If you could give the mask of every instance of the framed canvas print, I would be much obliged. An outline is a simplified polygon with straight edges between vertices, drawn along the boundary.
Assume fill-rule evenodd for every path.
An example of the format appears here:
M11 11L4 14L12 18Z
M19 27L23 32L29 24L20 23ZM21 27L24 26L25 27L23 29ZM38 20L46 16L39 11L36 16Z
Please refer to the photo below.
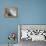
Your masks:
M37 25L25 24L21 24L18 26L19 32L17 32L21 34L19 36L20 42L21 40L25 40L38 41L46 41L46 25Z
M5 8L5 14L3 14L7 17L17 17L18 15L18 8L14 7L9 7L11 8Z

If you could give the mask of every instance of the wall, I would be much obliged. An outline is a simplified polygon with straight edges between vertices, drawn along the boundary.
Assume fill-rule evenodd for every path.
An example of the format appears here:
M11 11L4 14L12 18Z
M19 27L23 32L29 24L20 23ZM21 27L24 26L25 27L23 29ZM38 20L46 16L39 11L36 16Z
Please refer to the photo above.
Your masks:
M0 44L5 44L3 43L7 44L8 42L7 35L8 37L9 32L13 31L11 32L17 32L18 31L17 28L17 24L46 24L46 0L0 0ZM4 8L7 7L11 7L14 6L18 7L18 17L16 18L5 18L4 15Z

